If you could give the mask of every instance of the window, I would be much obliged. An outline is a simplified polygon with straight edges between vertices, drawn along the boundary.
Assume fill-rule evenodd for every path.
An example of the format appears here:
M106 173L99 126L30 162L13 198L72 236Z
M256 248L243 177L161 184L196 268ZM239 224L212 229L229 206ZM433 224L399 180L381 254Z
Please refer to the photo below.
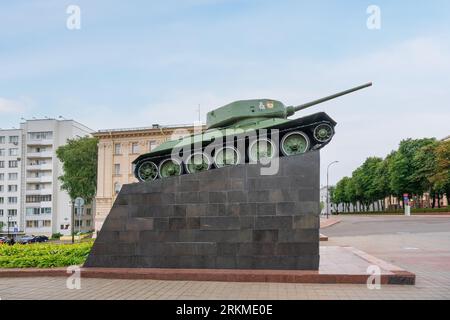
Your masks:
M26 207L26 215L29 216L35 215L39 215L40 209L41 208L32 208L28 207L27 209Z
M18 190L18 185L8 185L8 192L17 192Z
M4 179L4 173L0 173L0 181L3 181Z
M157 141L153 140L150 140L149 143L149 151L152 151L158 144L157 145Z
M9 156L18 156L18 148L10 148L9 151Z
M86 208L86 215L91 215L92 213L92 209L90 208Z
M132 154L136 154L139 153L139 146L138 142L133 142L131 145L131 152Z
M114 154L116 155L120 155L121 153L121 144L119 143L115 143L114 146Z
M8 215L9 217L16 216L17 216L17 209L8 209Z
M0 144L4 144L5 142L5 136L0 136Z
M51 201L51 195L27 195L26 198L26 203L34 203L46 201L47 202Z
M3 192L4 190L4 186L2 185L0 185L0 192Z
M0 149L0 156L5 156L6 155L5 150L6 149Z
M17 180L18 178L18 173L8 173L8 180Z
M42 223L43 227L50 227L51 225L51 220L43 220Z
M8 197L8 203L11 204L16 204L17 202L17 197Z
M39 220L27 220L26 223L26 227L29 228L39 228Z
M9 136L9 143L17 144L19 141L19 136Z
M17 168L18 166L18 161L16 160L10 160L9 163L9 168Z
M50 131L48 132L30 132L28 135L29 139L34 140L52 139L52 132Z
M114 186L114 190L116 194L120 192L121 188L121 184L119 182L115 182Z
M13 228L17 227L17 221L10 221L8 224L8 228Z
M0 168L4 168L4 161L0 161Z
M0 197L0 204L3 204L4 202L4 198L2 197Z
M2 209L0 209L0 217L3 217L4 213L4 210Z
M86 220L86 226L89 227L91 226L91 220Z
M119 175L120 173L120 164L114 164L114 174Z
M41 208L41 214L51 214L51 208L47 207L43 207L45 208Z

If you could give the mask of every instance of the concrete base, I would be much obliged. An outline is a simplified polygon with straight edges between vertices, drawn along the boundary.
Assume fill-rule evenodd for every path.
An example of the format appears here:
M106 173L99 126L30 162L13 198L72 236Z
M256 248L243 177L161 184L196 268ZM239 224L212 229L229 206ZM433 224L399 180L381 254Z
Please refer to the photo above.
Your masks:
M269 175L264 174L267 169L260 165L246 164L148 182L124 185L109 214L86 262L84 267L133 268L231 269L317 270L319 266L319 213L320 151L313 151L302 155L279 158L278 170Z
M261 270L205 269L174 269L152 268L81 268L81 278L127 279L144 279L190 281L215 281L238 282L268 282L291 283L322 283L335 284L339 283L354 284L366 284L370 275L366 272L368 267L375 265L380 268L380 284L415 285L415 275L394 265L371 256L366 253L351 247L344 247L322 246L320 250L321 262L319 270ZM70 276L66 268L53 268L51 269L0 269L0 278L13 277L51 277L60 276L65 277Z

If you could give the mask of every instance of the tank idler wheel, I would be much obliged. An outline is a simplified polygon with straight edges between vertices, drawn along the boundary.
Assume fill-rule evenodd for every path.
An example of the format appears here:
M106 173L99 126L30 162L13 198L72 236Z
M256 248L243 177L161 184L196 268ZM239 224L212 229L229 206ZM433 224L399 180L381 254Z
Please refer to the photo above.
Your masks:
M275 144L271 139L267 138L258 138L250 143L248 150L248 156L250 161L255 162L261 161L265 162L272 159L277 156L277 148Z
M194 173L209 170L211 166L212 162L210 157L206 154L202 152L194 152L193 154L189 155L185 162L185 167L187 172L190 173Z
M182 171L182 166L179 160L169 158L162 161L159 166L159 177L164 178L172 176L176 176L181 175Z
M332 126L326 123L322 123L324 124L320 124L314 128L314 138L318 141L324 143L324 142L328 142L332 137L334 133Z
M219 168L231 165L236 165L240 163L241 161L241 157L240 153L235 147L231 146L227 146L225 147L220 148L215 152L214 159L214 163L217 168Z
M305 153L309 148L310 144L308 136L304 133L300 131L294 131L287 134L282 138L281 143L281 150L284 155L287 156L295 155Z
M136 169L137 177L141 182L150 181L155 180L158 176L158 168L156 164L154 162L150 161L145 161L141 163L140 163Z

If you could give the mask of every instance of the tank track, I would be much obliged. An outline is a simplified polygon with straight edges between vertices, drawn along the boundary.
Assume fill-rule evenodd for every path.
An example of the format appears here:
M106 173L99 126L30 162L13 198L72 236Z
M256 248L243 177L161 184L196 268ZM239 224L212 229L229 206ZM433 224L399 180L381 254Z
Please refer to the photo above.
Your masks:
M161 154L142 158L135 164L134 175L141 182L150 181L163 178L206 170L213 170L228 165L233 165L261 161L260 149L265 145L266 150L275 150L275 152L266 152L265 159L277 156L281 157L299 154L321 149L331 141L335 133L334 127L336 123L324 113L319 113L287 122L280 125L256 130L256 139L249 139L248 134L234 136L232 144L220 143L204 143L202 148L191 149L188 155L181 155L180 159L171 158L171 154ZM227 154L232 154L232 161L228 163L226 158ZM193 158L196 154L199 159L195 165ZM245 143L245 152L242 152L242 143ZM213 150L211 154L205 150ZM228 135L225 140L230 141ZM291 149L297 146L296 150Z

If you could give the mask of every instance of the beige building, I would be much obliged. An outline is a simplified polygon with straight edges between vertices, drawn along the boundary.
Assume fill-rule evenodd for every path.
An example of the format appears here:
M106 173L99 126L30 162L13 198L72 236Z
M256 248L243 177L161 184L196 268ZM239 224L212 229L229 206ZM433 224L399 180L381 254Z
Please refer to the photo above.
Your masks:
M137 180L134 176L132 162L140 155L149 152L164 141L188 135L194 133L194 126L165 126L153 125L153 127L124 129L100 130L92 135L99 139L98 148L97 194L96 195L95 230L99 231L114 202L117 195L121 189L122 185L137 182Z

